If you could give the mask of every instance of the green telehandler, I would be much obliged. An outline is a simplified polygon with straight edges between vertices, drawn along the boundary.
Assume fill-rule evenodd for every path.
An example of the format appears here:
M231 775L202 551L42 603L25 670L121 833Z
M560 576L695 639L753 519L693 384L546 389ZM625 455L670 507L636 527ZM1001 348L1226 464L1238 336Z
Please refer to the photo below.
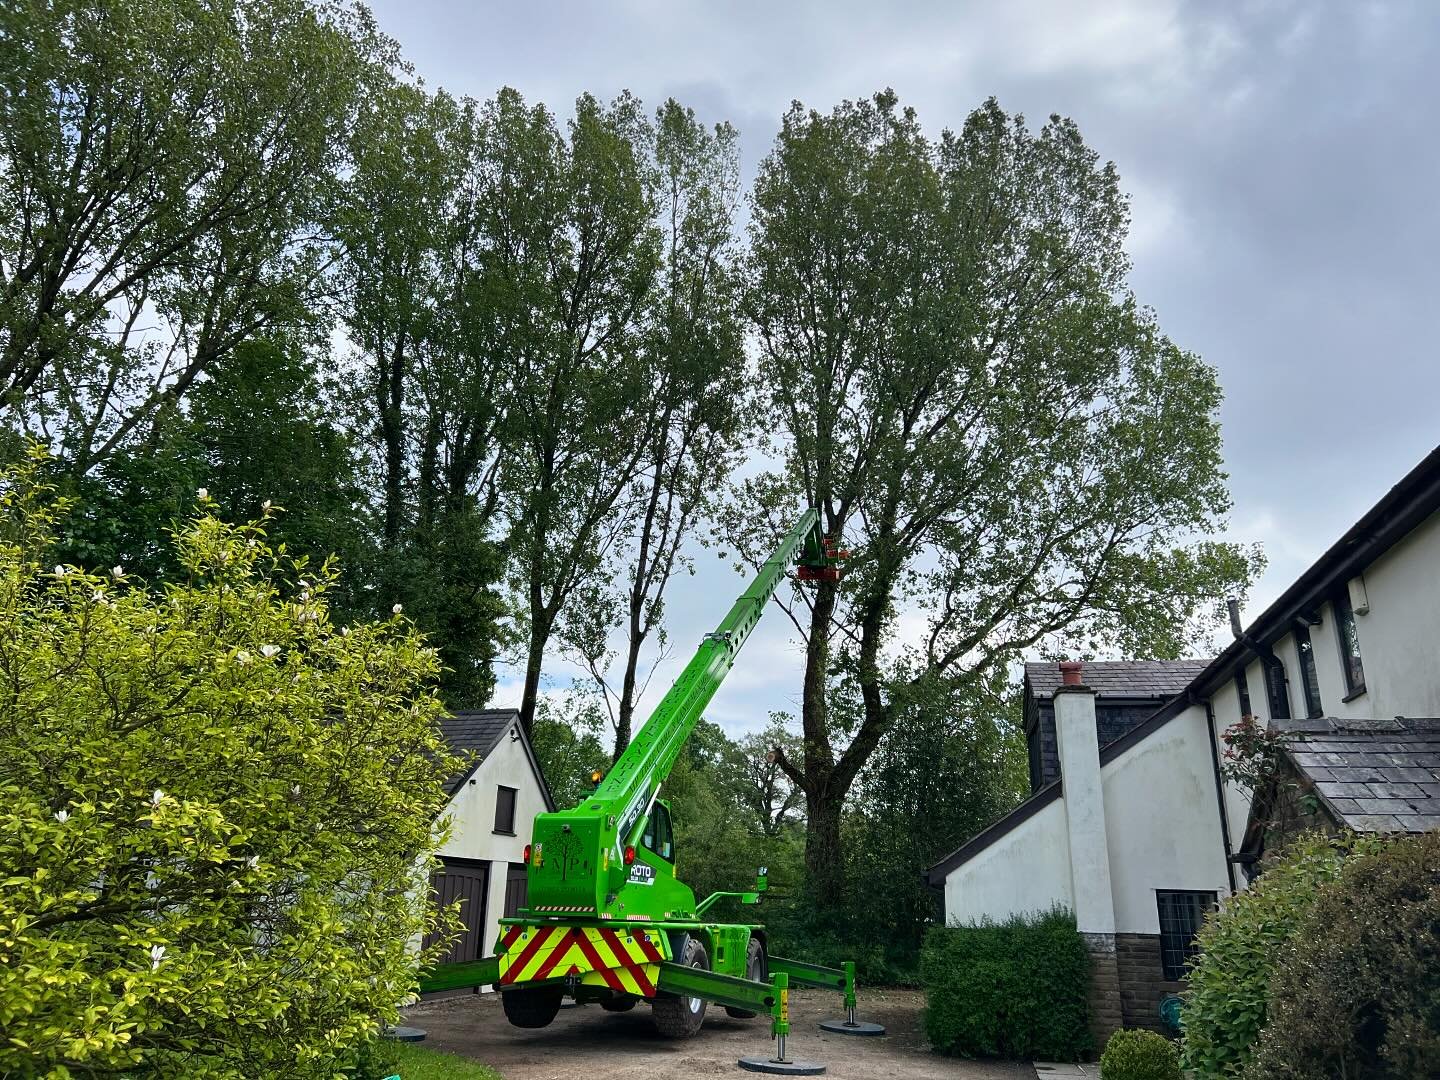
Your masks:
M833 989L844 994L845 1020L827 1021L821 1027L844 1034L881 1034L884 1028L855 1020L855 964L836 969L771 955L762 924L714 921L706 915L723 898L756 905L767 887L763 867L752 891L716 893L700 902L675 873L676 852L669 807L660 792L686 741L791 566L797 581L838 581L843 552L821 532L817 510L804 512L714 631L709 634L628 747L606 775L594 774L595 791L573 809L537 815L526 851L528 906L501 921L496 956L431 969L420 982L423 992L492 984L501 992L505 1015L516 1027L539 1028L552 1022L566 997L619 1012L647 1002L660 1034L687 1038L701 1029L709 1003L721 1006L733 1017L769 1014L778 1049L772 1064L787 1065L784 1045L788 1027L788 988L799 985Z

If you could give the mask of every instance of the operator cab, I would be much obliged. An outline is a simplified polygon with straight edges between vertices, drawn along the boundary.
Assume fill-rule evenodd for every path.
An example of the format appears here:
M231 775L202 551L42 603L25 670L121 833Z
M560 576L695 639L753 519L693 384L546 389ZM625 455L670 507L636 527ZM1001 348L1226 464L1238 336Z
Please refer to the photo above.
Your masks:
M668 862L674 863L674 843L672 823L668 803L657 800L647 821L640 841L644 848Z

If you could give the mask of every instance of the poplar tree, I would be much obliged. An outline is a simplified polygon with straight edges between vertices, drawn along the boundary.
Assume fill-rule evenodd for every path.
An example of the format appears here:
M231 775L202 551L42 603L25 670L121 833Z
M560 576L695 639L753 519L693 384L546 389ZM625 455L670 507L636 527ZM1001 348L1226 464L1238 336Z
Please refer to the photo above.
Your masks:
M1243 588L1255 568L1253 554L1209 539L1229 507L1217 414L1221 396L1214 369L1169 340L1128 289L1127 205L1114 164L1102 163L1073 122L1053 116L1036 132L989 100L956 131L928 139L915 114L888 91L820 113L793 106L753 189L748 305L773 448L784 467L750 483L731 527L753 560L804 504L819 507L825 532L853 552L844 579L795 596L789 608L805 643L801 752L776 751L779 764L806 795L807 865L818 900L833 903L842 892L841 810L858 774L894 723L898 706L924 682L973 679L1037 646L1175 657L1222 597ZM857 708L831 709L839 684L853 685ZM745 528L748 505L765 506L764 526Z

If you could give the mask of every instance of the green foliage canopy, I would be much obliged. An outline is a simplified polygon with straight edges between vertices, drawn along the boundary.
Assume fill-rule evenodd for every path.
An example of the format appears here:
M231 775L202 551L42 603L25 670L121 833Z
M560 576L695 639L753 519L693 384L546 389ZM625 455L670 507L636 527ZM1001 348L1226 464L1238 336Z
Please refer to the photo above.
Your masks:
M807 644L802 721L805 751L786 770L807 796L808 863L822 901L839 895L840 805L896 715L906 684L929 676L965 677L1039 646L1177 656L1202 612L1218 615L1216 597L1242 590L1256 567L1249 552L1207 540L1228 509L1217 416L1220 393L1214 370L1170 341L1127 289L1127 208L1114 165L1102 163L1072 122L1053 116L1036 132L989 100L960 129L929 139L915 114L888 91L820 113L793 106L754 187L748 299L768 426L785 470L747 484L730 529L753 562L803 504L820 507L825 531L854 551L846 577L795 606ZM854 681L862 707L857 724L830 714L836 674Z
M340 192L343 139L365 87L386 70L393 52L362 8L306 0L25 0L0 7L0 312L0 400L23 429L48 439L73 470L82 474L145 427L249 337L276 328L313 326L332 249L324 228Z
M183 576L157 593L132 583L122 566L100 574L50 561L56 512L34 462L0 477L0 1027L0 1073L63 1076L136 1069L161 1077L332 1076L334 1059L396 1013L420 962L410 945L437 920L417 883L446 801L441 781L450 763L438 735L439 702L426 687L437 673L436 658L402 618L338 628L327 604L334 571L285 557L267 543L265 520L233 527L213 517L205 494L174 542Z

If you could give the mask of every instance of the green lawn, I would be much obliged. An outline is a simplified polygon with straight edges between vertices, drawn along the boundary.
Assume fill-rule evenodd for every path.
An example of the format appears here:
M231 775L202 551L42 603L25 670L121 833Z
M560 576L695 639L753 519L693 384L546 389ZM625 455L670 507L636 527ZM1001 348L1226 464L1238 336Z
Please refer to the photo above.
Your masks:
M394 1047L398 1061L398 1072L403 1080L501 1080L499 1073L487 1067L453 1055L407 1043L397 1043Z

